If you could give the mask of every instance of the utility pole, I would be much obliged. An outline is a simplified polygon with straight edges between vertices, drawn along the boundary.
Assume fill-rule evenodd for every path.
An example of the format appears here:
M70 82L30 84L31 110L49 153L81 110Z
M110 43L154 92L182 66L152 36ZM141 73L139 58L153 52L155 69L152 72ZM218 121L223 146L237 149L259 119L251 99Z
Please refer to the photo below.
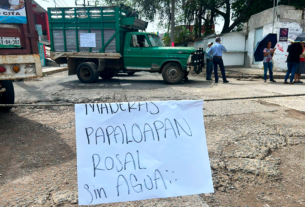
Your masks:
M172 7L171 8L171 46L174 47L175 34L174 29L175 31L175 18L174 20L175 16L174 18L175 4L175 0L171 0Z
M75 0L75 6L82 5L80 6L86 7L86 0L83 0L83 4L78 4L77 1L79 0ZM90 5L91 7L89 0L87 2L89 7Z

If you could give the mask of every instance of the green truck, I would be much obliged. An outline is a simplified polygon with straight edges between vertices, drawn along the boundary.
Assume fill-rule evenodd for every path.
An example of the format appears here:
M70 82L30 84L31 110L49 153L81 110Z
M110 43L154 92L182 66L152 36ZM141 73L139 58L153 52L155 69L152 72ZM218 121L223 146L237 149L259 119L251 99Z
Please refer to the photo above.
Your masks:
M203 58L203 52L198 52L195 48L187 47L165 47L159 36L153 33L141 32L146 30L148 23L137 18L139 13L124 5L109 7L90 7L82 8L78 7L68 8L48 8L49 26L51 37L51 58L59 64L68 63L69 75L77 75L80 81L84 83L93 83L100 77L104 79L110 79L117 74L118 71L122 71L131 75L136 72L143 71L161 73L165 82L173 84L181 82L187 78L189 72L194 65L198 72L202 68Z

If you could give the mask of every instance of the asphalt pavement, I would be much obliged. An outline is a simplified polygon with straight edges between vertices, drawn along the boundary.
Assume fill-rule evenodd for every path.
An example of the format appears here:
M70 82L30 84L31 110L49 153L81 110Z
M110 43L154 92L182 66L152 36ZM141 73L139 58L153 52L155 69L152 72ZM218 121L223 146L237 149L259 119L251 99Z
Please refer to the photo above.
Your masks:
M224 85L220 80L217 85L212 81L206 81L204 75L190 75L189 80L181 84L171 85L165 84L160 74L140 72L132 76L121 74L108 81L100 79L94 84L84 84L79 81L76 76L69 76L66 71L36 79L14 82L17 103L50 104L108 102L182 100L205 100L203 110L206 135L215 193L159 199L101 205L106 207L133 206L139 207L144 206L200 206L204 207L213 206L304 206L305 200L304 190L305 182L305 108L305 84L286 85L281 78L275 83L264 83L262 79L242 78L229 78L230 83ZM2 206L77 206L77 192L75 122L73 106L62 107L14 107L10 113L0 113L0 149L2 153L0 157L0 202ZM288 97L278 97L286 94Z

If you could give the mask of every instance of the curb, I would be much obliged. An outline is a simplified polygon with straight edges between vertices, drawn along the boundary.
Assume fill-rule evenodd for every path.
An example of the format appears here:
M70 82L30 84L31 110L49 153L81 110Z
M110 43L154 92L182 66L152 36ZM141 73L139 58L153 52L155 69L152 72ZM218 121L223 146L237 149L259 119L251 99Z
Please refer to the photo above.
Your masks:
M229 78L244 78L259 79L263 79L263 76L261 75L244 75L241 74L237 75L226 75L228 79ZM285 77L285 75L273 75L273 78L276 79L284 79ZM269 76L266 77L269 78Z
M69 70L68 69L68 67L63 67L65 68L60 68L49 71L43 72L43 76L48 75L50 75L58 73L65 71Z
M263 75L259 74L226 74L227 79L228 78L245 79L263 79ZM273 75L274 79L283 79L285 78L285 74L281 75ZM199 74L201 75L197 75L200 76L206 77L206 74ZM221 78L222 77L221 73L220 73L217 75ZM269 75L267 75L267 78L269 78Z

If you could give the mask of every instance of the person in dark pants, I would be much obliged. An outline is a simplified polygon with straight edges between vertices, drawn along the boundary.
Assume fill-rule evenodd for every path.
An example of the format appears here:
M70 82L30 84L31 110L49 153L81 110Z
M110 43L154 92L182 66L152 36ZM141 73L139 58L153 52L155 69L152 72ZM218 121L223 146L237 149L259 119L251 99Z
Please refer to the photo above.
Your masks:
M270 82L276 82L273 78L273 63L272 59L274 55L276 48L271 48L272 43L270 42L268 42L266 46L268 47L263 50L264 57L263 61L264 69L264 82L266 82L267 78L267 71L269 67L269 69Z
M300 43L294 43L289 47L288 51L289 52L288 56L287 63L288 70L286 74L284 84L288 84L287 80L288 80L290 74L291 72L290 80L290 84L293 84L293 80L295 76L296 69L297 69L300 62L300 56L303 52L303 49Z
M208 43L208 46L206 50L206 80L212 80L211 77L213 69L213 56L209 53L210 51L210 49L213 44L213 42L209 42L211 43Z
M225 69L223 62L222 55L222 53L227 51L225 47L221 44L221 40L220 37L217 37L216 39L216 43L211 47L210 52L210 53L213 57L214 71L215 79L215 83L218 83L218 77L217 68L219 64L219 66L222 74L223 82L224 83L228 83L230 82L226 80Z

